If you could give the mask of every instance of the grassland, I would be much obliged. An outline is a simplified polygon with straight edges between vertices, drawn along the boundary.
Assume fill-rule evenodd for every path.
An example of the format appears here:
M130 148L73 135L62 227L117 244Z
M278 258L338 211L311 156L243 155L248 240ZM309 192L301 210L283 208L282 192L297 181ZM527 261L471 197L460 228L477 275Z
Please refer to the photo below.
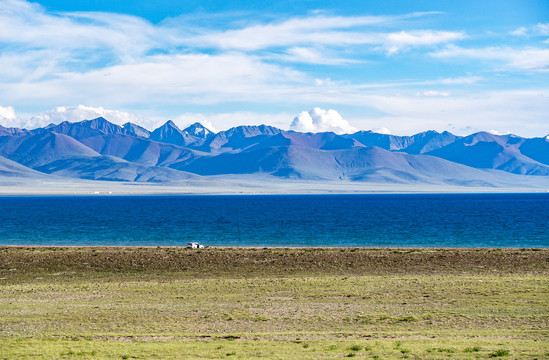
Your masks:
M549 250L453 249L276 249L216 248L196 250L177 248L26 248L0 247L0 359L278 359L333 359L353 357L359 359L549 359Z

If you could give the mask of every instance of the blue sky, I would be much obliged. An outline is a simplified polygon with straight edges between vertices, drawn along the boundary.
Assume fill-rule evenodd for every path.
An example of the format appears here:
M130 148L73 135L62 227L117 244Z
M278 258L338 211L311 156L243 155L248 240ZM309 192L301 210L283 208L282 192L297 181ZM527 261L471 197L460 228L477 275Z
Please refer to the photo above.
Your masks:
M76 121L100 114L117 123L131 121L152 128L172 118L180 127L198 120L218 130L242 124L268 124L287 129L297 115L315 108L335 110L313 113L322 115L318 123L313 119L306 129L294 121L294 129L347 131L371 129L399 134L410 134L430 129L465 134L483 130L527 136L546 136L549 129L549 1L254 1L125 1L87 0L73 1L45 0L34 2L18 0L0 0L0 125L31 128L65 120Z

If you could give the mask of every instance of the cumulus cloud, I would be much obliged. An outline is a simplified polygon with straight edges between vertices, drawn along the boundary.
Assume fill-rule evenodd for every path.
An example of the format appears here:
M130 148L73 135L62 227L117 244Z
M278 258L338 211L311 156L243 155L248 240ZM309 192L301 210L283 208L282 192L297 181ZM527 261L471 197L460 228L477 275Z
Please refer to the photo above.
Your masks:
M16 119L15 111L13 107L9 106L8 107L4 107L0 106L0 119L3 120L11 120L9 121Z
M0 106L0 125L6 127L18 127L19 123L19 119L16 115L15 110L13 107L9 106L6 107Z
M302 112L296 117L292 121L290 128L292 130L303 132L333 132L337 134L350 133L356 132L358 130L352 126L335 110L327 110L319 108L313 108L312 110Z

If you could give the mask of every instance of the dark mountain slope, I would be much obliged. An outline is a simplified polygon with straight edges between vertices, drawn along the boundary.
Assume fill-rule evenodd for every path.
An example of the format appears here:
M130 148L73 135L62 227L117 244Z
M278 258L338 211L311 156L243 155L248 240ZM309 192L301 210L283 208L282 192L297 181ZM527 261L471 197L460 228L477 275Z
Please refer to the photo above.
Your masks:
M476 168L491 169L495 169L523 175L539 175L544 176L549 175L549 166L543 164L521 153L520 149L520 145L524 142L523 138L510 135L504 136L493 135L485 132L481 132L459 139L444 147L427 153L427 154Z
M519 147L520 152L524 155L534 160L549 166L549 136L542 138L537 138L525 139L523 143Z
M151 132L144 128L138 125L128 122L129 123L125 123L122 127L126 130L129 135L147 138L150 138Z
M218 133L208 138L204 144L200 149L209 152L221 152L237 150L242 150L262 142L275 135L282 133L282 130L269 126L262 125L258 126L240 126L224 131Z
M93 157L74 157L55 161L37 168L38 171L59 176L96 180L140 182L166 182L197 178L196 175L161 167L149 167L125 161L114 157L106 156L97 156Z
M331 151L293 146L282 146L267 148L253 148L249 150L236 153L225 153L215 156L204 156L189 162L176 163L172 167L203 175L244 174L252 174L259 173L282 177L331 180L344 179L356 181L364 181L379 180L403 183L465 183L476 180L486 185L491 185L483 178L492 178L490 173L430 156L416 155L392 152L376 147L360 147L344 150Z
M27 177L31 178L38 177L43 177L43 174L30 168L24 166L16 162L2 156L0 156L0 177L16 177L23 178Z
M106 134L82 139L81 142L101 154L120 158L129 161L149 166L165 165L171 161L191 158L196 156L194 151L189 149L165 143L154 141L140 137L136 137L120 134Z
M10 159L28 167L35 168L53 161L70 157L95 156L99 155L98 153L69 136L52 132L46 132L32 135L13 137L0 137L0 155Z
M0 125L0 136L21 136L26 135L30 132L26 130L25 129L13 128L7 128Z
M401 136L386 134L381 134L370 131L360 131L356 133L343 135L344 137L354 139L358 142L366 146L376 146L388 150L405 152L411 154L422 154L445 146L455 141L458 137L448 132L439 133L435 131L428 131L416 134L412 136Z

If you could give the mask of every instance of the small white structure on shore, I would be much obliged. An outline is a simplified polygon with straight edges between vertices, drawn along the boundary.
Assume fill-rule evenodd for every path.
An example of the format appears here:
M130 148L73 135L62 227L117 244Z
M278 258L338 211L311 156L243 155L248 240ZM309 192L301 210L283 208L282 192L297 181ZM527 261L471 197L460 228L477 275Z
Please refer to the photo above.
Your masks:
M195 249L199 249L204 248L204 245L202 245L196 242L190 242L192 243L188 243L186 247L189 248Z

